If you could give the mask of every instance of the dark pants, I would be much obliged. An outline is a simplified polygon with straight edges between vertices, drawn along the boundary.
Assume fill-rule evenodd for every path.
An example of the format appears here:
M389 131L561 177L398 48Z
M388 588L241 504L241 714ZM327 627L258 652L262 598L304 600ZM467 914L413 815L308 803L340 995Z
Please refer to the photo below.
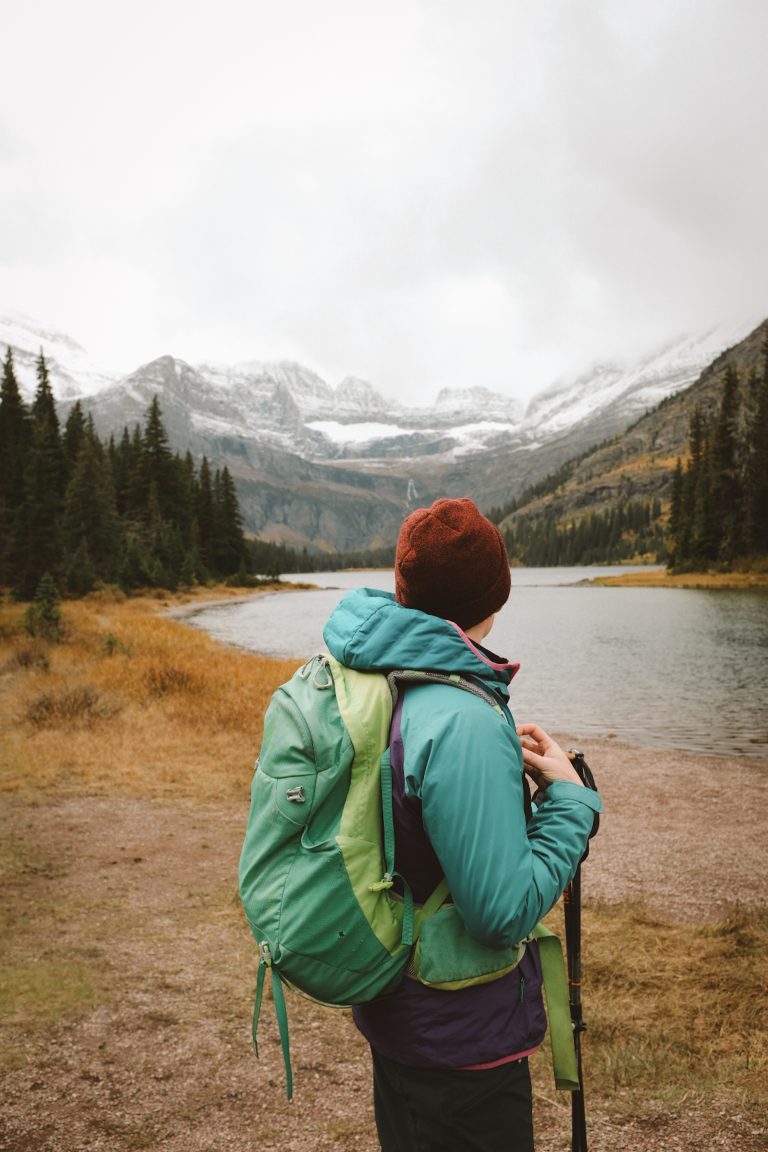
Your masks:
M524 1059L491 1069L475 1071L434 1068L414 1068L391 1061L373 1052L375 1116L382 1152L533 1152L532 1099L528 1061Z

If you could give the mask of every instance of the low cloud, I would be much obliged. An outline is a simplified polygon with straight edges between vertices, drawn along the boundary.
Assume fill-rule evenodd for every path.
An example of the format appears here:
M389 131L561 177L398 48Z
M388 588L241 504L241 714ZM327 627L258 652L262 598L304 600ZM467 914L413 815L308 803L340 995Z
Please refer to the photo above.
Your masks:
M427 401L442 387L481 384L524 397L596 358L636 354L678 333L768 312L767 227L768 177L763 120L768 98L768 8L757 0L704 0L696 5L523 3L396 2L382 10L349 2L199 5L139 3L125 25L110 6L75 0L65 8L40 0L18 10L14 33L31 53L8 51L0 75L0 303L64 327L108 362L128 367L166 351L191 360L287 357L302 360L334 382L349 373L366 377L390 395Z

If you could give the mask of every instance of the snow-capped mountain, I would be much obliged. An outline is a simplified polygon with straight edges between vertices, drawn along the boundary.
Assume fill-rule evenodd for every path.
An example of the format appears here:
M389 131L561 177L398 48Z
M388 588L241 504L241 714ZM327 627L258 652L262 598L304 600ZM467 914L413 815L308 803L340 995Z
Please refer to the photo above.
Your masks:
M538 393L524 410L519 401L479 386L442 390L432 406L412 406L389 401L369 382L350 375L334 387L308 368L294 362L190 363L166 354L122 377L92 364L83 348L67 336L18 316L0 320L0 355L12 345L19 380L28 399L35 392L35 363L42 348L56 396L66 408L79 397L105 436L142 422L153 397L157 394L172 447L228 465L238 484L247 527L265 537L323 548L362 548L392 541L405 510L444 495L471 495L484 507L502 504L580 452L621 431L665 397L686 387L721 353L757 326L747 323L681 339L630 364L603 363Z
M381 454L410 456L440 450L482 451L488 441L501 434L512 434L518 429L523 408L516 401L482 388L441 392L433 407L410 407L388 401L368 382L348 376L335 389L310 370L294 362L191 365L170 356L162 356L90 397L88 404L100 429L111 431L141 421L153 396L157 393L173 439L178 439L182 431L196 442L210 438L245 439L290 450L312 459L376 458Z
M743 339L759 324L761 317L747 322L716 327L696 336L686 336L672 342L633 363L604 362L596 364L573 379L557 383L532 398L526 411L524 425L541 437L560 434L586 421L610 414L611 422L622 428L668 396L690 385L717 356Z
M121 374L109 371L95 364L84 348L69 336L55 328L45 327L29 317L16 313L0 318L0 350L4 356L6 348L10 345L13 349L16 376L23 394L30 400L37 385L36 365L40 352L44 355L54 394L61 401L94 395L118 380Z
M408 406L387 399L369 382L350 375L334 388L313 371L297 363L248 361L231 365L209 362L192 365L166 354L125 376L93 364L85 350L69 336L21 315L0 318L0 351L11 344L21 388L29 400L36 386L36 360L43 350L56 397L63 402L85 399L101 426L113 430L141 419L154 394L178 411L176 422L203 438L220 436L261 440L320 459L376 457L389 441L406 449L402 455L458 451L462 456L497 446L499 437L510 437L531 447L598 422L603 428L621 428L665 397L690 384L715 357L754 329L756 322L715 329L695 337L685 337L633 363L599 363L574 378L557 382L534 397L525 410L519 401L483 387L443 388L432 406Z

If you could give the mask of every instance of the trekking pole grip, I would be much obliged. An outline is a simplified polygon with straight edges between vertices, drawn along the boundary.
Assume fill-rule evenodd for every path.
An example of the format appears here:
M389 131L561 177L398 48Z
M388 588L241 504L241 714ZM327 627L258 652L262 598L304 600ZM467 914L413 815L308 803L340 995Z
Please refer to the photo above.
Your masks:
M572 765L585 787L593 791L598 791L593 774L581 750L572 747L567 753ZM590 840L598 833L600 822L599 814L595 812L593 819L593 824L588 839ZM580 863L585 861L589 854L589 845L588 843Z

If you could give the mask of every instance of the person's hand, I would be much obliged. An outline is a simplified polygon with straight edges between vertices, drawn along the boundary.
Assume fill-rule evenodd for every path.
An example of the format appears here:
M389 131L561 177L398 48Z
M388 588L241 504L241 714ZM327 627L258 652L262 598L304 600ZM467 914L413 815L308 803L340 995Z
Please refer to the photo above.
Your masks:
M545 789L550 784L556 781L569 782L584 786L565 752L542 728L535 724L525 724L517 727L517 733L521 740L525 771L540 789Z

